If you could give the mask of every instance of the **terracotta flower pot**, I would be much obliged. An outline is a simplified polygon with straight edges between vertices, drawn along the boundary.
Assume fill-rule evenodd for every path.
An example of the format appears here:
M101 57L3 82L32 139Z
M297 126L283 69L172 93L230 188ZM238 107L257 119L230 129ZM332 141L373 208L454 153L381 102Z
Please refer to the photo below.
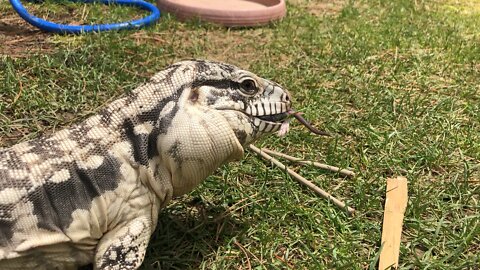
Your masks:
M266 24L272 21L280 19L285 16L286 12L285 0L157 0L157 5L161 12L166 12L174 14L178 18L182 20L193 18L198 18L202 20L220 24L231 27L250 26L254 26Z

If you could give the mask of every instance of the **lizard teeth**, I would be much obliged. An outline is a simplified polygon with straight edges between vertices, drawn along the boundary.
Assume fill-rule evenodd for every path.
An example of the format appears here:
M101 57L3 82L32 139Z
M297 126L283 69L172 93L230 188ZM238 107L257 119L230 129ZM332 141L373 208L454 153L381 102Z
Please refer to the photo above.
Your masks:
M266 123L265 127L264 132L270 132L272 130L273 126L272 124Z
M261 131L265 131L266 127L266 122L262 121L261 121L259 127L259 128Z
M246 110L245 108L245 113L249 115L252 115L252 111L250 106L247 106Z

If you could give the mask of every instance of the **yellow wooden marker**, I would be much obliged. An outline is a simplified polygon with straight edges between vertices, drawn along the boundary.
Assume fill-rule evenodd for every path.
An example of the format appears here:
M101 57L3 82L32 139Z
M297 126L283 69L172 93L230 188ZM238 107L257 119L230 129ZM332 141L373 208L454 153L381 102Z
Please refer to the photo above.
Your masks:
M390 269L396 269L398 266L403 219L408 200L407 181L406 177L398 177L396 178L388 178L387 183L386 198L383 223L382 236L382 243L383 247L380 255L379 264L379 270Z

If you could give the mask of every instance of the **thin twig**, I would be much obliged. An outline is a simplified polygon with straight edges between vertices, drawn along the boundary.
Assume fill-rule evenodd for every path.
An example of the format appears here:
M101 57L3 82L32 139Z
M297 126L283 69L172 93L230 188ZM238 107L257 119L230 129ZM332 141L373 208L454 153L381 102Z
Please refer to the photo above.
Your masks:
M285 260L285 259L280 256L276 254L274 254L275 257L282 262L290 269L294 269L294 266L290 263Z
M251 266L250 260L248 256L248 254L246 250L238 241L234 240L234 244L238 246L242 251L246 257L247 263L247 267L249 268L246 268L250 270L252 269Z
M321 131L312 126L307 120L303 118L299 112L295 112L291 114L301 123L306 127L313 133L318 135L327 136L331 136L330 134L324 131Z
M337 167L312 161L308 161L281 153L265 148L262 148L261 150L271 155L272 155L284 158L290 161L299 163L312 165L319 168L339 173L340 174L350 177L354 177L355 173L349 170L345 169L341 169Z
M317 186L315 184L301 176L292 170L287 167L279 161L261 150L250 143L249 148L265 159L272 162L277 166L286 171L299 182L304 185L305 185L319 195L324 198L330 201L337 206L347 211L348 214L352 215L355 213L355 209L351 208L352 207L347 207L345 203L337 199Z

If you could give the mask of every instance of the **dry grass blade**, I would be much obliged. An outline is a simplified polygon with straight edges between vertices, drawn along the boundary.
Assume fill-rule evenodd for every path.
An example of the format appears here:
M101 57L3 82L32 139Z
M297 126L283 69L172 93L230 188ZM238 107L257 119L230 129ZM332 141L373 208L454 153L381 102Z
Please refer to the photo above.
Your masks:
M247 269L250 270L252 269L251 266L250 260L248 254L246 250L239 242L235 240L234 243L236 245L241 249L245 256L247 261Z
M350 177L354 177L355 173L351 171L346 169L342 169L337 167L312 161L308 161L281 153L280 153L266 148L262 148L261 150L271 155L281 157L290 161L295 162L302 164L307 164L312 165L319 168L339 173L339 174Z
M301 176L270 155L251 144L249 146L251 150L252 150L259 155L265 159L272 162L277 166L286 171L293 177L302 184L306 185L309 188L322 197L330 201L338 207L346 210L348 214L352 215L355 213L355 209L349 207L343 202L337 199L327 192L323 190L310 181Z

